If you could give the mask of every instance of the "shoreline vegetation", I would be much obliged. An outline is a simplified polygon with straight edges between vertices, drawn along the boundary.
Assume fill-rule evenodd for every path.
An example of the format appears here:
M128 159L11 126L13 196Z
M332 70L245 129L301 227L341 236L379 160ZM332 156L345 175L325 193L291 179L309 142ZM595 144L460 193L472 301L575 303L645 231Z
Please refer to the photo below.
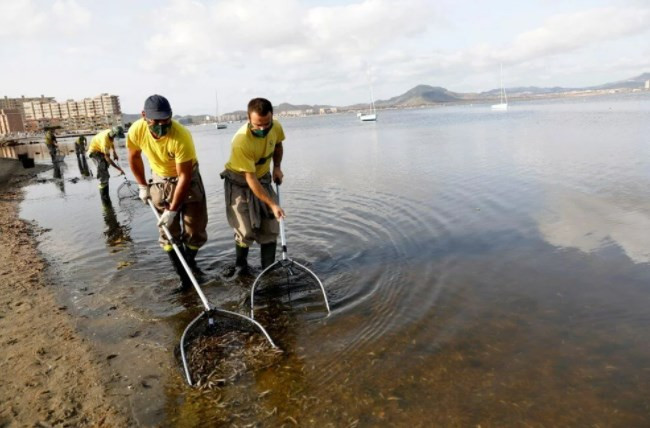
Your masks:
M129 426L133 423L126 414L127 405L114 395L108 396L106 386L110 373L109 365L99 358L89 342L76 329L77 322L57 300L55 286L56 278L38 248L38 236L47 231L19 218L19 205L23 198L22 187L51 166L38 165L33 169L23 169L18 160L0 159L0 258L5 261L0 266L0 341L2 348L0 364L0 427L25 426L48 427L52 426L101 427Z

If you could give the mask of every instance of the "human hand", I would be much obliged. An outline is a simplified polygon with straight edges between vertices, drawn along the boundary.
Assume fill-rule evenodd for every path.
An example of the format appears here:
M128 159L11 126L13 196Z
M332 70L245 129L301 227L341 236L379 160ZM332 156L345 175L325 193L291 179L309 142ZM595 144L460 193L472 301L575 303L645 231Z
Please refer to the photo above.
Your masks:
M138 185L139 189L139 197L143 202L143 203L147 204L147 201L150 199L149 186L140 184Z
M113 157L115 161L118 161L119 159L117 152L113 152Z
M279 185L280 184L282 184L283 177L283 173L280 167L281 166L275 166L273 169L273 182Z
M164 210L164 211L159 220L157 225L160 227L165 225L168 229L172 224L177 214L177 211Z
M276 204L271 207L274 215L276 219L280 220L280 219L285 217L285 214L283 210L280 206Z
M120 174L121 175L125 175L125 171L123 169L119 168Z

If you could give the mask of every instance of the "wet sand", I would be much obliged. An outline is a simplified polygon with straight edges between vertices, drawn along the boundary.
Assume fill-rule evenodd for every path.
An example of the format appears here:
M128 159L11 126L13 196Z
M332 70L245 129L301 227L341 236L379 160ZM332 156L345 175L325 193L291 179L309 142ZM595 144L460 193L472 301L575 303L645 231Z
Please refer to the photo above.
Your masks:
M66 307L58 303L53 285L57 279L48 267L38 249L36 238L45 231L18 218L18 206L23 196L21 187L50 166L37 165L35 169L24 169L18 161L0 158L0 261L0 330L0 344L2 351L0 364L0 427L47 426L102 426L115 427L133 425L127 413L128 405L118 396L108 396L105 387L110 370L106 362L98 358L91 344L77 333L76 325L79 321L68 314Z

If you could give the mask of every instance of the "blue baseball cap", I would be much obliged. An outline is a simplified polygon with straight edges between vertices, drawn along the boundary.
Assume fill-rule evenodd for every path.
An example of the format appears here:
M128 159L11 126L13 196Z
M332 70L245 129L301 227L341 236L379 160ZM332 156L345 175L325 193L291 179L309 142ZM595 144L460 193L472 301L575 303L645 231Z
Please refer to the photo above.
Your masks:
M169 101L164 97L160 95L155 94L147 98L144 105L144 109L145 115L148 119L159 120L163 120L172 117L172 110Z

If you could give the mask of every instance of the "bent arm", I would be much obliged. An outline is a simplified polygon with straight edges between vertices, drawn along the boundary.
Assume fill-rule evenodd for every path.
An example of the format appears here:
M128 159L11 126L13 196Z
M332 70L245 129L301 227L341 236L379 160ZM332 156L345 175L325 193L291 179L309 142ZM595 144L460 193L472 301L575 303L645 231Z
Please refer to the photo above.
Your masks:
M271 208L276 218L279 219L285 217L285 214L281 207L270 197L259 181L254 173L244 172L245 178L248 185L258 199L259 199Z
M282 184L283 178L283 173L281 168L281 164L283 156L283 147L282 142L276 143L273 155L273 181L278 184Z
M168 209L171 211L178 211L185 200L189 192L191 180L193 164L191 160L186 162L176 164L176 169L178 176L178 181L176 185L173 197Z
M104 156L108 163L115 168L123 173L125 173L124 172L121 167L118 166L110 157L110 153L104 153Z

